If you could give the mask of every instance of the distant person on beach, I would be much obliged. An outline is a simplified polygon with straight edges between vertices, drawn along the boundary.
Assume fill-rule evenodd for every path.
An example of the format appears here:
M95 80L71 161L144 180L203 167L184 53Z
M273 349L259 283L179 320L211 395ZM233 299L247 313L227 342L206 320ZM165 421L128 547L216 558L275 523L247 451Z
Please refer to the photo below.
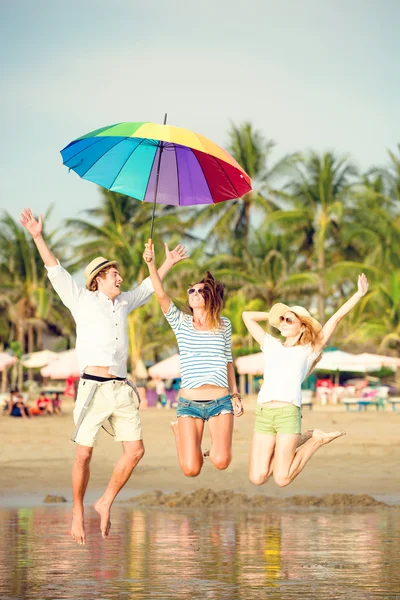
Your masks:
M367 277L363 274L358 277L358 290L327 322L323 327L310 314L305 308L298 306L290 307L281 303L275 304L269 312L243 312L243 320L249 332L260 345L263 352L265 361L264 382L258 395L255 426L251 448L249 478L256 485L264 484L272 474L277 486L287 486L296 478L316 451L322 446L345 434L340 431L326 433L316 429L310 432L309 439L299 448L301 429L301 385L318 361L321 353L339 323L367 292L368 284ZM284 343L270 335L259 325L259 321L267 321L278 330L285 339Z
M90 474L89 468L94 444L103 422L108 419L116 440L122 442L123 452L115 467L104 495L93 506L100 516L100 527L103 538L108 537L110 526L110 510L116 496L128 480L133 470L144 454L140 416L134 399L133 390L127 380L127 362L128 352L127 319L130 312L147 302L153 293L153 287L150 278L145 279L135 290L121 293L122 278L119 272L118 262L100 257L94 258L85 270L86 287L79 287L70 275L60 264L42 237L42 215L36 221L30 209L24 209L20 222L31 235L47 269L50 281L63 302L71 311L77 326L76 348L82 375L80 380L74 412L75 428L72 438L77 444L72 480L73 492L73 511L71 535L80 544L86 544L83 501ZM185 258L180 246L171 252L166 245L166 260L159 270L161 280L175 264Z
M61 404L60 393L56 392L52 392L51 395L50 399L52 408L52 412L55 414L61 414Z
M36 405L41 414L53 414L53 407L50 399L46 396L45 392L42 391L36 401Z
M19 393L19 391L16 387L15 389L11 390L7 413L8 415L13 417L30 418L31 414L30 410L27 404L25 404L22 394Z
M166 387L164 382L159 376L155 381L155 386L157 397L157 408L166 408L167 406Z
M181 386L177 409L177 421L171 423L175 438L179 463L184 474L190 477L195 477L200 473L203 463L203 454L201 446L205 422L208 422L211 439L211 447L208 454L215 467L219 469L226 469L231 461L231 453L234 415L239 416L243 413L241 398L237 390L231 350L231 322L226 318L220 316L223 305L224 288L222 284L216 282L209 271L201 281L190 286L188 290L188 313L183 312L176 307L164 289L156 268L154 250L146 244L144 258L147 262L155 293L167 320L175 334L180 352Z

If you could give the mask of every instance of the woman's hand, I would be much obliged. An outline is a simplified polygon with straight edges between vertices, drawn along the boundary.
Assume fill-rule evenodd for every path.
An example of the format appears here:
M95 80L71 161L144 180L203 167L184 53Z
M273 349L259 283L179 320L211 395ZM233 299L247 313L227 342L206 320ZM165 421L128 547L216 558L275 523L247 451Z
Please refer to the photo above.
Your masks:
M155 262L154 245L150 248L149 242L145 244L145 249L143 255L143 257L145 261L149 266Z
M234 416L236 417L240 417L244 412L242 401L240 394L232 394L231 397L233 407L234 411Z
M358 295L361 297L365 296L368 290L369 284L366 276L363 272L358 278Z

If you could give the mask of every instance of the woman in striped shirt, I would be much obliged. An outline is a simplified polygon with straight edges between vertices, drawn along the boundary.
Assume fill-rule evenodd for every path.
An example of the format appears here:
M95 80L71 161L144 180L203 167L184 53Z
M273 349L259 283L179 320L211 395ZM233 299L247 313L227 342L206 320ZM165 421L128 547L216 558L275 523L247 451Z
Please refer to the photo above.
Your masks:
M166 318L175 334L180 352L181 380L181 388L177 411L177 422L172 423L180 466L186 476L193 477L199 474L203 464L203 456L201 446L205 422L207 421L211 438L210 459L216 468L225 469L230 465L234 414L239 417L243 412L241 398L237 391L231 351L231 325L229 319L220 316L223 303L224 288L222 284L216 283L209 271L202 281L191 286L188 290L188 313L184 313L177 308L165 291L158 275L154 257L154 250L146 244L144 256L148 266L155 293ZM185 254L184 248L180 247L179 251Z

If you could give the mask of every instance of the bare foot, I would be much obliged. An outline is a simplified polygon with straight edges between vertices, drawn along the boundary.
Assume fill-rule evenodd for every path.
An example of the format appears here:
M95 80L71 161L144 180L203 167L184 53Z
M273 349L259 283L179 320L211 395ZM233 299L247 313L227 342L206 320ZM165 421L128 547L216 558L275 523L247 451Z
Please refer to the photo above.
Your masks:
M79 510L73 509L72 516L71 533L71 537L80 545L86 545L86 536L84 524L84 515L83 510Z
M312 438L321 445L327 444L331 442L335 439L340 437L346 435L345 432L339 431L332 432L328 433L326 433L320 430L315 429L312 434Z
M298 448L302 445L309 439L312 437L313 433L314 430L307 430L306 432L301 434L297 448Z
M99 514L101 519L100 524L101 533L103 538L107 538L111 527L110 514L110 506L105 504L100 498L94 505L95 510Z

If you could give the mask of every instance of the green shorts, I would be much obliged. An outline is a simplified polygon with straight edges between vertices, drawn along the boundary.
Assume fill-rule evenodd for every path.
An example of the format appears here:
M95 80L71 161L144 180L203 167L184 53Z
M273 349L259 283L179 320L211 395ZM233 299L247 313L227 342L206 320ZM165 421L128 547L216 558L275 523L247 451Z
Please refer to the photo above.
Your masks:
M262 404L258 404L256 410L255 432L263 434L276 435L277 433L292 434L301 434L301 412L300 408L294 405L289 405L277 408L269 408Z

